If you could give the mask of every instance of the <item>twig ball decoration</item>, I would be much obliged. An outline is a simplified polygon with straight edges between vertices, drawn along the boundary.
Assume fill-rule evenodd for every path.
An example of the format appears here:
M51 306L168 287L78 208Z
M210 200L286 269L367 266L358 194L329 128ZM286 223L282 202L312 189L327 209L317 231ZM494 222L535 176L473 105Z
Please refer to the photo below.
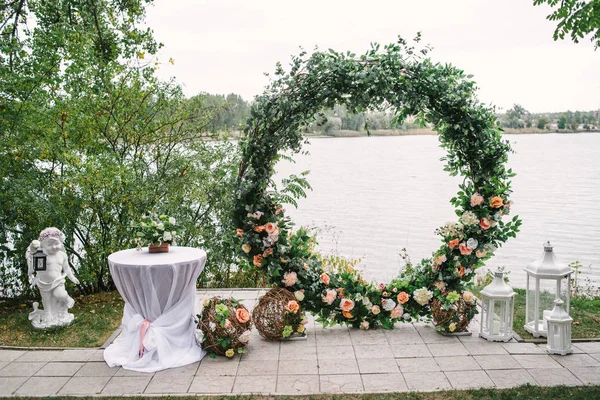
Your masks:
M284 288L276 287L267 292L264 296L260 298L258 303L254 308L252 316L254 323L261 336L265 339L271 341L281 340L285 337L290 335L290 332L283 334L287 326L292 325L292 333L297 331L302 317L302 312L299 307L295 312L297 322L290 322L290 314L288 306L291 302L299 305L293 293Z
M252 327L252 322L250 314L245 306L240 302L232 298L222 298L218 296L205 300L203 309L199 319L198 327L203 333L201 344L203 349L210 353L229 357L233 357L236 353L244 353L250 338L250 331Z
M462 332L466 331L469 324L474 313L474 305L467 302L461 297L453 306L453 307L447 310L444 308L445 304L437 298L433 298L430 304L431 314L437 326L442 327L450 326L451 328L447 331L451 333L456 332Z

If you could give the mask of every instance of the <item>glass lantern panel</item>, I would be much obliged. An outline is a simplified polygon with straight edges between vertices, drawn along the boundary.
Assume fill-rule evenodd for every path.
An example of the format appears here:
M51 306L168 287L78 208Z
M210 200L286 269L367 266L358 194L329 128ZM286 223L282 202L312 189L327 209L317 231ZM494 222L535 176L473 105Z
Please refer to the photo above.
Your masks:
M547 329L547 325L545 321L545 317L549 317L554 306L554 302L557 297L557 280L549 279L540 279L539 310L540 319L543 325L543 330L546 331Z
M536 284L536 279L529 277L529 286L526 295L526 308L527 306L526 315L527 319L526 323L530 323L530 322L534 321L535 316L536 304L536 290L535 292Z
M494 315L493 332L492 330L493 335L504 335L507 331L507 327L509 315L508 314L508 302L506 301L496 300L494 303Z
M564 302L564 308L567 313L569 313L570 312L569 307L570 303L569 301L570 297L569 288L570 290L569 280L566 276L565 278L563 278L558 281L560 286L559 289L560 289L559 294L560 299Z

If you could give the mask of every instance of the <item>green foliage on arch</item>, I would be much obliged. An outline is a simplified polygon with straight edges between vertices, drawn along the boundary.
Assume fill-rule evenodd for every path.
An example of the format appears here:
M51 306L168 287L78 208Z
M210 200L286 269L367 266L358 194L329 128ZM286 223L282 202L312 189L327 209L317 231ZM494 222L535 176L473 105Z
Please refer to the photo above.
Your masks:
M235 212L236 238L244 268L256 268L263 271L271 282L295 292L305 310L317 314L324 324L345 323L364 328L380 325L391 329L396 321L413 319L431 315L430 302L435 297L443 304L443 309L451 311L460 300L473 304L468 293L464 295L475 272L510 237L514 237L521 223L517 217L505 222L502 218L509 213L512 171L505 166L511 147L501 137L501 129L492 110L477 101L475 83L460 70L450 65L434 63L426 57L428 49L419 49L401 39L383 47L375 43L363 56L333 51L306 53L293 57L289 71L278 64L273 82L252 106L241 143L242 159L239 170ZM459 220L438 228L441 244L433 254L416 265L409 264L406 270L390 283L371 284L365 281L351 268L330 267L313 250L313 242L305 231L292 232L290 219L283 210L281 193L273 189L272 174L282 151L298 152L303 142L301 127L312 122L316 114L339 103L352 112L389 108L394 110L396 119L400 124L406 117L417 115L420 122L431 124L438 133L441 146L446 149L445 168L451 176L460 175L465 178L452 202ZM462 317L472 318L475 307L467 307L467 316L456 315L437 329L452 330ZM303 192L302 179L291 180L300 196Z

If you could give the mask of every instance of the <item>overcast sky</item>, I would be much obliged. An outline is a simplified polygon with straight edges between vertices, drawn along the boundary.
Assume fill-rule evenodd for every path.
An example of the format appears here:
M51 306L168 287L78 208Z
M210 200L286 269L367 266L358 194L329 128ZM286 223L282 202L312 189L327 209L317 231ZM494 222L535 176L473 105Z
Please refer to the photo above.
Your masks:
M418 30L422 32L423 42L435 48L431 55L435 61L452 64L475 76L481 101L495 105L502 113L516 102L532 112L599 109L600 105L600 50L596 51L588 38L577 44L567 40L556 42L551 38L556 24L545 19L551 8L533 5L533 0L411 0L367 1L307 0L297 1L245 0L157 0L148 10L147 22L154 31L156 39L166 45L159 55L162 63L158 73L163 78L174 76L182 85L187 96L203 92L224 94L236 93L248 100L261 93L268 80L264 73L272 73L277 60L288 66L291 55L298 53L300 46L310 51L317 46L321 49L350 50L358 54L364 53L372 41L384 44L395 42L398 35L410 40ZM167 63L171 56L175 62L174 66Z

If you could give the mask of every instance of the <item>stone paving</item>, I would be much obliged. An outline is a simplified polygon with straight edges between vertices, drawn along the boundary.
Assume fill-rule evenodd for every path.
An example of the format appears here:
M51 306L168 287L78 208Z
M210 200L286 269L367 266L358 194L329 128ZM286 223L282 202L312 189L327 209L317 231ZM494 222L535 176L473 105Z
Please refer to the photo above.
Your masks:
M308 325L308 339L303 341L268 342L261 339L255 329L247 353L232 359L206 357L200 362L183 367L149 374L109 367L103 362L103 349L33 350L29 351L6 349L0 351L0 396L104 395L209 394L269 394L364 393L438 390L489 387L505 388L529 383L535 385L600 385L600 342L579 343L574 346L574 354L567 356L552 356L545 353L544 346L530 343L491 343L477 337L478 321L472 323L473 336L447 337L437 334L430 324L398 324L393 331L375 330L363 331L345 327L323 328L311 319ZM221 295L245 299L244 304L253 308L260 291L198 291L198 305L206 296Z

